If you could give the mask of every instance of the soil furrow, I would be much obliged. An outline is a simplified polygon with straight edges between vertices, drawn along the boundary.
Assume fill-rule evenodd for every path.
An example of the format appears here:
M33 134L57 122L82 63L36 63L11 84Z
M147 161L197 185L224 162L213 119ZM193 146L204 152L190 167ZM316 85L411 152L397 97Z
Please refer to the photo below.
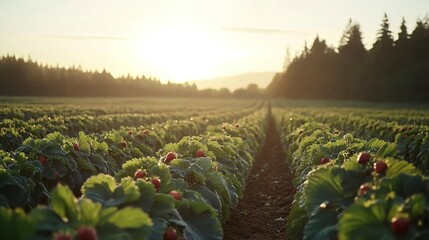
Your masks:
M224 237L225 240L251 239L253 240L278 239L286 239L285 228L286 222L286 218L290 211L291 204L295 193L295 189L292 184L293 176L285 160L285 154L282 148L279 135L272 119L270 119L267 129L266 140L262 150L255 160L255 164L246 182L246 187L244 196L239 202L236 208L232 210L229 220L223 225Z

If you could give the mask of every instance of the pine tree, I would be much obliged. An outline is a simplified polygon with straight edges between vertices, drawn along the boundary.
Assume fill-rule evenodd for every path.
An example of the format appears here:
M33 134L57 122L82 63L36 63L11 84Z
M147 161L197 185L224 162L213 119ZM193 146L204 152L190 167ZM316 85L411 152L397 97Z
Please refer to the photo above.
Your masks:
M381 28L378 32L378 36L377 40L374 44L374 47L388 48L393 46L394 40L393 42L393 37L391 32L389 29L390 24L386 13L385 13L382 21Z
M398 38L397 42L404 41L408 40L409 39L409 35L407 31L407 29L406 22L404 18L402 18L402 22L400 28L401 31L398 34Z
M340 55L344 55L343 56L348 59L352 59L350 61L356 64L361 61L365 54L366 50L362 42L362 34L360 30L360 25L357 23L353 23L351 19L350 19L348 24L346 28L340 41L340 45L338 48Z

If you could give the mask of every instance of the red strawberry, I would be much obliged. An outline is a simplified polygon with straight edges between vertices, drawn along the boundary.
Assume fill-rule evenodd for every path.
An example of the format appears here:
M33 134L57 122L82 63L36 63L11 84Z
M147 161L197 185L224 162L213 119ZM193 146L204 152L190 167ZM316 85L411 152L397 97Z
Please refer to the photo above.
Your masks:
M133 133L134 132L130 131L129 130L128 135L132 135Z
M196 157L198 158L199 157L205 157L205 154L203 150L198 150L196 153Z
M121 144L121 145L123 148L127 147L127 142L123 141Z
M77 240L97 240L98 238L96 230L92 227L86 227L84 226L77 229Z
M46 164L47 160L47 158L43 155L39 155L38 159L39 161L42 165Z
M408 218L400 217L393 217L391 221L391 227L393 232L398 236L404 235L408 230L409 229L410 221Z
M146 172L144 170L140 169L139 169L135 172L134 176L134 180L135 178L136 180L142 178L144 178L146 176Z
M170 152L166 155L165 160L165 161L163 162L168 163L174 159L176 159L176 153L172 152Z
M79 144L77 143L73 143L73 148L75 151L79 151L80 149Z
M384 160L380 160L375 163L374 164L374 169L376 173L381 174L382 174L386 171L388 167L385 161Z
M320 160L320 164L323 165L329 162L331 160L329 158L325 157L324 157Z
M152 178L151 181L154 186L156 190L156 192L159 192L160 190L161 185L161 181L160 179L155 177L156 178Z
M175 191L172 191L168 194L170 195L176 200L181 200L181 196L179 192Z
M371 189L371 185L367 183L366 184L362 184L359 189L359 194L360 196L364 195L367 191Z
M58 233L54 234L54 240L73 240L72 236L66 233Z
M368 163L369 162L371 157L369 153L367 152L361 152L358 156L358 163L363 165Z
M175 228L168 228L165 232L163 236L163 239L166 240L176 240L177 238L177 232Z

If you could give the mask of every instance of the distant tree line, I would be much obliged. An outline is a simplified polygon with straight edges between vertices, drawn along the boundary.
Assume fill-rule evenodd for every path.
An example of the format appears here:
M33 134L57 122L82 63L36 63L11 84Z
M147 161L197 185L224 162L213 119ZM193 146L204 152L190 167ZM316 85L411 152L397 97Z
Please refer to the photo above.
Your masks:
M187 83L181 84L171 83L163 84L158 80L153 78L124 76L115 78L105 70L101 72L95 71L84 71L79 67L66 68L57 66L55 67L43 65L29 59L27 60L13 56L4 56L0 58L0 95L11 96L45 96L68 97L143 97L147 96L154 97L236 97L240 98L251 97L255 97L261 95L261 90L254 84L242 89L238 89L233 92L226 88L223 88L219 90L211 89L198 90L196 85Z
M338 48L327 46L326 42L317 36L309 49L305 44L304 51L292 60L285 71L277 74L267 89L267 94L278 97L313 99L346 99L376 101L429 101L429 18L419 19L413 31L409 33L404 18L398 35L395 39L389 29L389 20L385 13L375 42L370 49L366 50L362 42L362 35L359 24L350 20L345 29Z

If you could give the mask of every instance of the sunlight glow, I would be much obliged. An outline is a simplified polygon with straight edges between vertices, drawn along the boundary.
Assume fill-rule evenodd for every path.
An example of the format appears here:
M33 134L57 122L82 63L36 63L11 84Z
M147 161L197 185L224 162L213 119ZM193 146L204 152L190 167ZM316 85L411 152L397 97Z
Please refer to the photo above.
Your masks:
M182 82L197 78L202 78L215 75L216 67L221 63L222 59L230 57L225 45L219 36L207 31L193 27L175 26L169 26L164 28L158 29L147 36L141 36L137 48L140 59L150 59L150 67L160 73L160 75L164 76L175 82Z

